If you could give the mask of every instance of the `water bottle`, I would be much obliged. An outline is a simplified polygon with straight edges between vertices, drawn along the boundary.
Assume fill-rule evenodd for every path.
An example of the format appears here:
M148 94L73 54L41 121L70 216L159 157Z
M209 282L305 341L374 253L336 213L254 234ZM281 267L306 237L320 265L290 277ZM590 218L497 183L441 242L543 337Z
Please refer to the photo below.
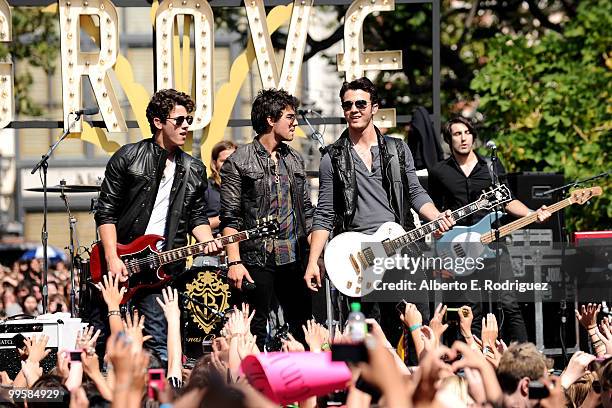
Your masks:
M348 329L348 333L350 340L354 343L362 343L365 339L367 331L367 325L365 321L365 315L361 311L361 307L360 303L351 303L351 312L348 317L347 325Z

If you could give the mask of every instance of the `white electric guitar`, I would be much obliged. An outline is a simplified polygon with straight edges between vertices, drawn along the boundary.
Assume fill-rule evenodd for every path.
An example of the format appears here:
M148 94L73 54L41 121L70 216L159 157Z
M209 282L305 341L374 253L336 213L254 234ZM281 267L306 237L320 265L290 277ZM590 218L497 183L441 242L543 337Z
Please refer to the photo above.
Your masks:
M403 249L422 239L428 234L439 229L441 220L434 220L407 233L399 224L392 222L387 222L380 226L374 235L369 235L357 232L345 232L334 237L326 246L324 258L325 266L328 276L338 290L347 296L358 297L365 296L374 290L374 281L381 280L384 274L384 259L397 255ZM477 201L460 208L452 212L453 219L458 220L484 209L489 210L498 205L510 201L511 197L508 189L504 184L496 188L484 192Z

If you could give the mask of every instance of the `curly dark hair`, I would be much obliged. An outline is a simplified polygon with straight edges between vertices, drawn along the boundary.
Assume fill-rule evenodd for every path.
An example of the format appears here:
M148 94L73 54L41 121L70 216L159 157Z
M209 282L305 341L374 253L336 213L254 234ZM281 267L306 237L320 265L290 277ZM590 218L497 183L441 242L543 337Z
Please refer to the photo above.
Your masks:
M267 120L268 117L272 118L275 122L279 120L285 108L290 107L297 111L300 104L298 99L284 90L270 89L266 89L259 92L252 106L251 115L251 122L254 129L257 134L263 134L269 131L269 126Z
M180 105L185 107L188 113L192 112L195 106L194 102L188 94L172 89L164 89L156 92L152 97L146 109L146 114L152 134L156 133L157 129L154 124L154 118L159 118L162 123L165 123L168 116L175 106Z
M339 95L341 102L343 102L345 93L349 90L362 90L366 92L370 95L370 101L372 105L379 103L379 99L377 89L370 79L366 77L361 78L357 79L350 82L344 82L340 90Z
M472 135L474 142L477 137L477 133L472 123L468 119L461 116L456 116L445 123L442 127L442 134L444 141L451 146L452 132L451 128L453 124L464 124L468 129Z

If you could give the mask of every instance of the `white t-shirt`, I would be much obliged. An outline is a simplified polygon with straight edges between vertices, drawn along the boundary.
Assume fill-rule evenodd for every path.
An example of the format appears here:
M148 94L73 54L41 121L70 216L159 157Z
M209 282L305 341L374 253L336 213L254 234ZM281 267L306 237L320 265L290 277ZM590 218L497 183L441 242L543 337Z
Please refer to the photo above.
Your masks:
M173 183L176 165L174 158L168 159L164 171L157 193L153 209L146 229L145 234L154 234L162 236L165 236L166 220L168 212L170 194ZM162 245L157 245L161 247Z

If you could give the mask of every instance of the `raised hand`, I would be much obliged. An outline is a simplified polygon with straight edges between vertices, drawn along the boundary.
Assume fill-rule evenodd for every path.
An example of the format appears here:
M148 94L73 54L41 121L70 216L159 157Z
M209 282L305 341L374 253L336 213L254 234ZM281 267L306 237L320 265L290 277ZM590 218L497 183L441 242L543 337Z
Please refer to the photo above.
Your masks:
M232 336L243 335L248 332L248 328L245 322L245 318L242 311L236 308L235 307L233 311L230 315L224 327L225 332L227 336Z
M307 326L302 326L305 336L306 343L308 344L310 351L320 351L323 344L329 341L328 337L328 333L323 326L319 324L313 319L307 321Z
M28 355L27 361L29 361L37 364L49 354L51 350L46 350L46 347L49 337L45 335L37 336L33 336L30 338L26 339L24 343L27 351Z
M179 321L180 319L179 297L177 289L168 287L167 287L162 290L162 294L163 302L159 297L155 299L162 309L167 321Z
M121 275L119 274L109 276L104 274L103 279L103 283L99 282L95 285L101 292L104 300L108 307L108 311L113 311L118 310L122 299L127 290L123 285L119 290L119 284Z
M482 322L482 333L481 331L483 347L495 348L498 334L498 327L496 318L494 314L488 313L486 317L487 318L483 317Z
M442 339L442 336L448 327L448 324L442 324L447 309L447 305L439 304L436 308L434 314L429 323L429 326L433 331L437 338L438 342Z
M422 316L421 314L415 305L411 303L407 303L405 307L404 314L400 314L400 318L407 328L414 328L411 330L415 330L422 325Z
M601 322L599 330L597 332L598 336L604 344L606 348L606 354L612 354L612 331L610 328L610 321L608 317L604 317Z
M584 374L588 373L588 365L597 358L593 355L589 354L579 350L574 353L571 358L566 368L563 372L560 377L561 385L566 389L572 384L582 377Z
M90 326L82 331L80 329L77 334L76 347L78 349L88 350L94 348L95 348L96 342L101 332L100 330L94 331L94 326Z
M253 354L253 349L256 343L256 336L243 335L238 337L237 349L238 355L241 361L249 355Z
M126 317L123 323L123 328L124 332L128 338L132 341L132 347L134 351L142 350L142 344L153 336L148 335L143 337L143 333L145 317L144 315L139 317L138 310L134 310L133 317L127 312Z
M459 310L460 330L462 335L465 339L469 345L472 340L473 342L471 327L474 318L472 310L470 306L464 305Z
M282 351L289 352L304 352L305 350L303 344L296 340L295 339L290 333L287 334L288 338L287 340L283 339L282 342Z
M588 330L596 327L597 320L597 316L601 308L601 304L595 304L589 303L589 304L581 306L580 311L576 310L575 311L576 318L583 327Z

